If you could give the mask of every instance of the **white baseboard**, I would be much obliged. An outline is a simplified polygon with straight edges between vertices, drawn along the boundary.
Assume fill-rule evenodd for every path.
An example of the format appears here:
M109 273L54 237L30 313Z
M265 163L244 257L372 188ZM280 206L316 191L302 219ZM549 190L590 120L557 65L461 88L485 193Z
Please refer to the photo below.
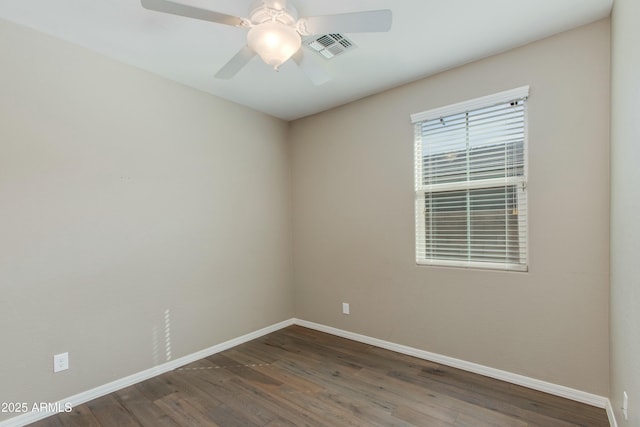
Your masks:
M606 406L606 410L608 418L610 425L610 427L618 427L617 421L615 417L615 414L613 408L609 399L607 399Z
M386 341L299 319L292 318L197 352L109 383L56 402L57 407L64 408L66 403L74 407L94 399L116 391L175 369L294 324L404 354L508 382L594 406L606 409L611 427L617 427L615 416L608 398L559 385L492 368L474 363ZM53 414L52 412L31 412L0 422L0 427L21 427L45 418Z
M224 342L194 353L162 364L126 377L61 400L52 406L59 408L65 408L65 404L74 407L92 400L178 368L188 364L252 340L294 324L294 319L289 319L284 321ZM54 414L54 412L45 411L41 412L29 412L0 422L0 427L21 427L40 420Z
M474 363L390 342L378 339L299 319L294 319L294 323L301 326L375 346L452 367L479 374L511 383L576 401L600 408L606 408L608 400L607 398L567 387L508 372Z

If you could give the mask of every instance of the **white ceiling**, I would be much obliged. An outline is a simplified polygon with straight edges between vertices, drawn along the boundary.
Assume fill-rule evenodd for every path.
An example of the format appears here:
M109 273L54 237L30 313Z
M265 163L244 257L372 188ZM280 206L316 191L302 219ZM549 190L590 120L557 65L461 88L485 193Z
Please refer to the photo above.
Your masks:
M610 12L613 0L295 0L300 17L378 9L391 9L393 14L392 30L387 33L345 34L359 47L323 64L333 80L321 86L313 86L295 63L289 61L276 73L256 57L231 80L218 80L212 76L244 45L247 30L149 11L141 7L139 0L0 0L0 17L85 47L120 61L283 119L291 120L315 113L493 54L606 17ZM247 16L251 0L174 0L190 5L238 16Z

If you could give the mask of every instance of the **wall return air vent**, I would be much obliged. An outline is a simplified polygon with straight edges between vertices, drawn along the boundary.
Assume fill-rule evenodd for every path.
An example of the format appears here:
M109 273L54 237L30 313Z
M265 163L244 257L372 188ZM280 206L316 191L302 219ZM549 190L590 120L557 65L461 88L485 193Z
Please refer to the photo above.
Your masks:
M354 43L345 36L338 33L329 34L319 35L305 41L306 46L319 55L327 60L329 60L349 50L351 50L357 47Z

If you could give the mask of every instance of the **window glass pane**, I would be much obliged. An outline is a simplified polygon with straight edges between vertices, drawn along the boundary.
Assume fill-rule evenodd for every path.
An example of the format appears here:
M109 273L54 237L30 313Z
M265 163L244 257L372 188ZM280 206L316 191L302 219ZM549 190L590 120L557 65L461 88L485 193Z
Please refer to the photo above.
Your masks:
M523 175L524 157L524 101L518 101L480 109L425 122L422 125L423 184L428 185L455 181L467 178L471 180L508 176Z
M519 211L517 189L513 186L432 193L425 196L425 250L427 258L488 262L501 262L518 263L520 259L520 232L518 218Z
M519 246L519 232L517 199L517 191L514 186L471 190L469 203L470 227L470 259L479 261L492 262L501 262L505 261L513 263L519 262L520 255Z
M427 194L425 200L426 257L431 258L449 260L466 260L468 256L467 197L467 191L452 191Z

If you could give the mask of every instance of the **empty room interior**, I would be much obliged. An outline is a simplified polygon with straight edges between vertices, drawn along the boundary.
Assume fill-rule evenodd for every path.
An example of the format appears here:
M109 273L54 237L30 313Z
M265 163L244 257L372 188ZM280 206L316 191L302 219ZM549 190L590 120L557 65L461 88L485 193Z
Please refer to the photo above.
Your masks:
M521 413L536 412L523 404L500 421L511 405L471 398L440 416L450 376L477 375L458 393L474 393L475 384L497 380L482 397L530 390L599 411L608 426L640 426L640 167L640 4L639 0L489 1L296 0L263 2L212 0L24 1L0 1L0 319L3 333L0 360L0 426L45 425L109 425L106 407L90 403L110 398L134 425L147 425L123 400L147 381L189 385L152 400L168 425L492 425L496 426L593 425L588 421L563 421L560 409L554 422L519 420ZM301 47L280 66L267 60L252 39L259 27L278 24L293 32ZM507 122L517 142L474 140L474 117L484 114ZM226 369L223 380L237 388L229 402L222 395L199 406L183 397ZM231 413L250 385L260 400L298 408L290 417L274 403L262 412ZM368 404L366 391L340 394L355 384L374 384L388 393L388 405ZM316 32L324 30L348 50L326 53ZM443 148L434 141L462 134L462 148ZM236 29L203 10L241 17ZM345 13L336 30L321 17ZM410 385L405 398L389 393L402 382ZM466 411L471 404L483 406L478 415ZM356 22L359 11L378 11ZM316 374L334 363L326 379ZM372 366L390 366L399 363L379 374ZM195 406L198 419L183 411ZM255 23L268 10L269 22Z

